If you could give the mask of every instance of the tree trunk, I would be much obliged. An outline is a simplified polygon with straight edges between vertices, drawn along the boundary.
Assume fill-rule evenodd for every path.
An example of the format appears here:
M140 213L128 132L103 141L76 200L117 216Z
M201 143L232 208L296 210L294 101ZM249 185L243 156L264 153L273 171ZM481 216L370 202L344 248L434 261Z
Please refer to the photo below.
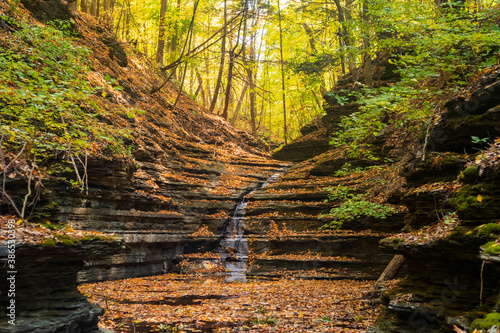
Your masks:
M363 18L365 30L363 37L363 42L365 50L364 57L364 66L365 82L368 87L371 88L373 87L373 66L371 56L369 51L370 45L370 34L369 36L370 19L368 10L368 6L366 0L363 3Z
M283 52L282 29L281 19L280 0L278 0L278 10L279 26L280 48L280 55L282 83L282 93L283 113L283 117L284 121L283 123L284 135L284 139L286 145L287 143L288 132L287 123L286 100L285 91L285 78L284 69Z
M231 44L229 54L229 62L227 78L227 82L226 95L222 116L226 121L228 117L228 110L230 103L230 98L232 86L234 64L236 59L241 53L245 51L245 43L246 37L247 21L244 14L239 24L238 33L236 39L236 45L233 47ZM239 44L241 30L241 26L243 22L244 19L243 37L242 40L243 40L243 44L240 50L236 54L236 49L238 48ZM245 5L247 3L245 0Z
M96 16L98 3L99 0L91 0L90 13L92 16Z
M353 83L357 81L357 77L358 75L357 70L356 55L351 51L349 51L348 56L349 71L351 74ZM354 1L355 0L347 0L346 3L346 9L344 12L345 19L349 22L350 21L352 21L352 17L351 12L352 12L352 8L351 6ZM352 47L354 43L353 44L352 36L346 28L346 46L348 47Z
M302 25L303 25L305 31L308 36L311 49L313 55L317 55L316 41L315 41L313 32L311 28L309 27L307 23L303 23ZM319 73L317 74L321 76L321 79L320 92L323 97L327 92L325 81L323 73Z
M143 25L143 41L144 39L143 51L146 57L148 57L149 51L148 46L149 42L148 33L147 35L148 30L145 22Z
M337 7L338 13L338 20L342 27L342 28L339 32L340 37L341 41L341 46L346 46L344 47L348 48L353 45L351 39L348 29L347 31L346 20L350 18L350 7L353 1L354 0L347 1L346 6L346 10L342 7L339 0L334 0ZM353 82L355 82L357 78L356 66L356 62L355 57L351 51L347 54L348 65L350 74L352 75ZM345 73L345 64L343 68L343 73Z
M128 12L126 16L125 27L125 40L130 41L130 18L131 20L130 7L129 9L129 14Z
M167 6L167 0L162 0L161 3L160 14L159 31L157 48L156 57L156 62L159 66L163 66L164 51L165 43L165 17Z
M255 59L255 51L254 40L255 42L254 36L251 36L251 40L250 45L248 57L250 64L247 62L245 62L247 74L247 79L249 84L250 90L249 96L250 104L249 109L250 107L250 119L252 134L254 138L257 138L256 104L255 81L254 72L252 67L254 63Z
M88 4L88 0L81 0L80 5L80 10L84 13L88 13L89 8Z
M120 13L116 27L115 31L115 35L117 36L119 35L119 31L122 17L123 15L124 10L122 7L122 11L121 9Z
M224 28L222 32L223 36L222 38L221 53L221 60L217 79L216 86L215 85L213 96L209 110L210 113L214 113L215 105L216 107L219 92L221 87L222 77L224 67L225 59L225 46L226 42L227 22L227 2L228 1L224 0Z
M242 106L245 95L249 85L247 81L244 86L240 95L240 97L238 100L238 102L233 115L231 118L230 122L233 124L235 124L235 122L238 116Z
M176 20L173 27L173 32L170 37L169 47L169 51L170 55L169 61L173 61L176 59L179 46L179 33L180 35L178 23ZM181 1L181 0L177 0L177 7L180 11ZM174 73L174 78L176 78L176 74L177 74L176 68L173 69Z
M203 105L205 107L207 107L207 98L203 85L203 80L198 70L196 70L196 74L199 85L199 91L197 91L196 96L198 95L198 92L201 92Z
M404 264L405 263L405 259L403 255L395 255L391 261L380 276L376 282L375 286L376 286L377 289L382 283L383 282L389 280L394 279Z
M205 68L206 78L206 82L207 96L206 94L207 100L207 107L209 107L208 101L210 100L211 101L212 94L211 90L210 77L210 72L211 74L210 68L209 53L207 49L207 55L205 59Z
M345 56L343 52L340 53L341 66L341 70L343 75L347 74L346 73L346 65ZM339 47L342 49L345 45L344 46L344 41L342 35L342 30L340 27L338 32L339 40Z
M227 120L228 116L228 111L230 99L230 95L233 76L233 72L234 62L235 56L233 51L231 50L229 53L229 64L228 68L227 85L223 111L222 116L224 120Z

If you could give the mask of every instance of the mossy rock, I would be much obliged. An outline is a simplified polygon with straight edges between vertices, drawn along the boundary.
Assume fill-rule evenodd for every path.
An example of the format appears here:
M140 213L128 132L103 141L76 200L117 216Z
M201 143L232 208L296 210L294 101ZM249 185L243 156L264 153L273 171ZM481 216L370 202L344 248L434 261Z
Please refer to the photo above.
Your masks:
M401 238L385 238L380 241L380 246L383 247L391 248L395 249L399 247L400 245L404 244L405 240Z
M500 243L495 241L491 241L493 242L489 242L483 246L481 247L484 248L484 254L499 255L500 255Z
M500 313L490 313L484 318L486 319L475 319L471 326L471 331L477 330L485 332L487 330L495 326L500 329Z
M110 236L105 236L91 235L87 235L82 238L81 239L82 242L98 241L102 241L107 242L116 240L116 237Z
M80 240L74 237L68 236L70 235L55 234L54 236L58 242L59 242L65 245L70 245L79 244L80 242Z
M500 223L488 223L475 228L474 230L474 234L478 236L486 237L491 238L495 238L499 236L500 236Z
M43 243L42 241L42 246L51 247L56 246L56 242L52 239L48 238L44 238Z
M449 200L449 204L456 210L460 219L467 224L474 224L478 225L498 221L498 216L500 216L500 188L497 180L493 180L489 181L485 181L475 185L467 184L463 185L457 193Z
M460 173L460 179L465 183L471 183L475 181L479 178L479 168L476 166L470 166L468 167Z

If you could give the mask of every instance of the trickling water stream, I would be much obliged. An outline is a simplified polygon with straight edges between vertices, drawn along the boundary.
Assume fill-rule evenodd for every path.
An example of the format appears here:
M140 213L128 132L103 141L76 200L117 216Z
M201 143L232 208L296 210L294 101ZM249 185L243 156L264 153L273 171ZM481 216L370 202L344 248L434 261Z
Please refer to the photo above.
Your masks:
M247 239L244 235L245 219L245 210L248 203L247 198L251 196L255 191L252 191L243 197L242 201L237 206L233 215L230 220L225 232L224 237L220 244L221 256L222 263L228 272L228 277L226 278L226 282L246 282L246 276L248 252L249 251ZM285 170L282 170L269 177L261 186L262 188L267 186L278 178Z

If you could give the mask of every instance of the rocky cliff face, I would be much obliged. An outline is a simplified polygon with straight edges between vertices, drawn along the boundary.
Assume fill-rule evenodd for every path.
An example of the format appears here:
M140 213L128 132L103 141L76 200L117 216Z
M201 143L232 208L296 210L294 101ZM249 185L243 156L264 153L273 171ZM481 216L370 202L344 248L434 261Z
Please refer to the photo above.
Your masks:
M372 332L450 332L454 325L462 329L478 328L492 323L492 319L480 321L489 312L498 312L500 284L497 247L500 230L499 178L498 174L500 122L498 118L500 72L497 66L485 72L462 94L445 103L438 120L432 124L426 136L420 140L409 133L401 141L401 133L390 126L376 137L369 139L374 156L399 160L390 167L381 173L393 181L383 184L387 188L395 188L382 199L388 203L403 205L407 209L387 220L360 219L344 227L352 232L363 229L394 233L388 238L371 235L364 238L365 243L356 242L351 245L360 250L357 257L375 268L373 278L393 254L403 254L406 260L406 278L394 289L382 289L382 300L386 306ZM352 169L368 167L373 163L368 160L349 158L343 150L325 146L327 139L344 111L356 112L355 103L340 106L333 99L322 121L305 128L304 135L291 145L284 147L273 156L287 160L304 161L295 168L301 171L296 179L291 172L283 178L283 183L274 184L276 195L258 194L254 198L272 200L288 198L294 200L289 211L307 210L305 202L317 200L315 206L318 212L326 213L328 205L322 207L321 201L327 196L325 189L340 184L355 188L369 188L369 182L361 177L355 181L339 177L347 164ZM289 231L289 236L281 234L276 240L262 242L261 248L270 249L271 257L257 262L270 272L281 266L290 269L293 260L280 258L279 254L290 250L286 245L295 241L295 249L307 243L304 239L296 240ZM271 221L279 221L285 231L305 229L311 230L320 226L321 222L291 217L285 211L260 221L260 225L271 225ZM333 240L341 241L342 235L318 239L318 248L327 247L326 254L333 248L341 253L344 248ZM353 269L348 261L340 265L345 273ZM324 147L324 151L313 151L312 147ZM273 204L261 204L258 211ZM345 254L356 257L352 249ZM353 234L351 239L359 239L360 235ZM367 246L366 240L373 242L374 246ZM378 250L376 243L382 239L381 246ZM371 259L366 258L367 253L374 254ZM274 252L281 261L272 258ZM274 241L280 245L272 248ZM390 256L379 255L380 251Z
M89 48L92 52L93 68L88 78L104 92L95 96L96 103L107 109L133 107L145 111L132 118L114 111L107 121L132 132L132 138L123 143L131 147L132 156L118 160L110 156L88 155L85 164L79 163L79 172L88 176L85 191L53 177L46 177L44 181L45 191L37 212L51 220L81 230L95 230L122 236L126 245L124 251L109 257L86 261L86 269L78 275L81 282L161 273L170 269L174 258L179 254L211 249L217 245L231 212L242 197L284 164L270 159L249 135L232 127L216 116L208 113L183 93L176 108L171 103L178 92L177 86L169 82L159 93L151 94L151 89L161 84L162 77L141 65L146 59L139 53L116 41L103 25L90 16L72 15L63 5L57 7L61 17L53 17L54 12L48 13L54 2L28 3L25 5L43 22L56 18L73 20L78 43ZM26 187L13 170L6 186L11 195L23 196ZM197 238L189 236L201 229L207 230L206 237ZM75 174L71 171L54 175L74 180ZM116 80L123 89L117 89L109 80Z
M83 189L72 186L60 178L75 179L75 172L63 172L45 176L43 181L44 189L34 215L78 230L92 230L119 236L122 242L108 251L100 251L100 245L95 243L50 247L24 244L22 239L18 239L17 249L19 266L18 287L22 291L17 312L18 326L1 326L14 332L89 332L95 328L97 316L101 311L88 303L77 291L76 283L157 274L169 271L183 253L211 251L217 247L229 220L229 216L243 196L266 180L268 176L287 164L272 160L249 135L232 127L216 116L208 113L183 93L177 106L171 105L179 89L170 82L159 92L150 95L151 90L161 84L163 76L142 65L148 61L139 53L118 42L106 28L92 17L80 14L73 15L56 1L63 17L73 19L76 43L90 48L93 66L89 78L95 86L100 87L94 97L96 104L113 111L104 121L133 132L131 138L123 143L131 148L131 156L119 159L103 154L90 154L77 165L79 173L88 177ZM25 195L26 184L17 169L8 170L6 188L11 195L18 198ZM25 4L42 22L53 18L50 10L52 2L39 1ZM123 107L133 107L145 111L131 118L119 111ZM0 27L1 38L8 38L15 30ZM29 13L21 6L16 14L31 17ZM9 214L9 207L2 201L1 214ZM2 13L11 15L6 5L1 5ZM1 287L4 292L7 281L2 274ZM123 89L115 89L117 84L109 84L110 80L116 80ZM6 246L2 246L3 262L7 252Z
M405 218L409 227L416 231L383 240L382 245L387 252L404 254L409 274L395 290L383 291L383 300L388 307L381 315L373 332L451 332L452 325L469 330L474 319L483 318L487 312L499 312L500 273L497 254L494 250L479 256L486 243L495 248L500 232L499 188L500 180L498 176L500 123L496 116L500 100L500 69L496 67L489 70L462 96L456 98L447 103L440 119L430 132L426 153L415 158L403 172L408 181L409 188L403 198L409 209L409 213ZM431 214L437 214L440 220L436 225L436 218ZM472 327L480 328L478 319ZM486 138L482 142L471 137Z
M40 245L20 244L16 247L16 270L13 272L2 269L0 276L2 283L2 294L0 300L0 305L2 309L2 320L0 324L0 331L5 332L28 333L32 332L47 333L59 332L63 333L97 332L98 316L102 315L104 310L90 303L77 289L77 275L84 265L84 260L90 260L108 255L119 250L122 245L118 242L107 242L96 240L90 240L77 245L44 246ZM7 263L8 252L6 247L1 246L0 251L0 262ZM9 281L8 289L3 288L3 281Z

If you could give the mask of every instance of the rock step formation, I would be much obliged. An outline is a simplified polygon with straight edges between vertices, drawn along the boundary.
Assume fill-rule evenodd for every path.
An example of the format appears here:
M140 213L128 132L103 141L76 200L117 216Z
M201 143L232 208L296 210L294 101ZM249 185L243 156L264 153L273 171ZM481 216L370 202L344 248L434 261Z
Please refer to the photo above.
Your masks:
M119 250L121 246L120 242L110 242L95 240L89 240L76 245L39 246L27 244L17 244L16 249L16 262L17 272L14 283L15 297L7 299L7 293L2 293L0 300L0 306L7 311L10 299L15 299L15 325L11 325L4 320L0 321L0 332L28 333L35 332L39 333L66 332L72 333L83 332L97 332L98 316L103 314L104 310L90 303L77 289L77 275L84 265L84 260L89 260L108 255ZM0 254L0 264L7 264L7 249L2 246ZM5 282L10 275L6 269L2 269L0 273L1 280Z
M332 219L326 215L339 201L329 202L327 199L330 188L343 184L356 183L362 179L338 177L329 175L319 176L310 175L311 166L305 162L293 167L274 182L268 186L257 190L250 196L246 211L246 222L245 233L248 239L251 255L248 275L261 277L294 276L299 278L358 279L376 279L391 260L392 255L384 253L379 249L379 241L388 235L387 231L399 230L402 226L402 218L395 218L392 226L388 227L383 223L378 230L376 221L372 219L359 219L345 223L339 232L322 230L322 227ZM359 191L363 191L363 184Z

